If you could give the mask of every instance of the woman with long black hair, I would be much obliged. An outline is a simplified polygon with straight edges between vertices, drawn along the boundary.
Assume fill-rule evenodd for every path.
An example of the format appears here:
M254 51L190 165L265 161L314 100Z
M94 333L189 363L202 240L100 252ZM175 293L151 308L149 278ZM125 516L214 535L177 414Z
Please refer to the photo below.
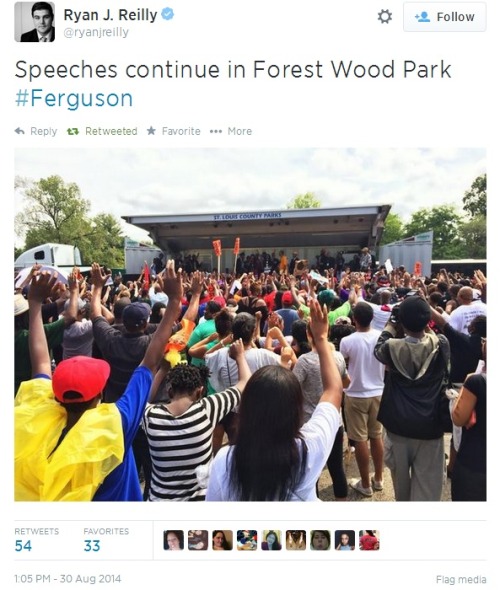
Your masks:
M266 366L256 371L247 383L240 407L239 426L235 445L223 448L215 458L211 472L206 499L220 501L306 501L317 500L316 483L332 447L340 422L339 412L342 395L342 382L327 339L328 321L326 309L322 309L317 301L311 301L311 329L319 357L324 392L310 420L303 427L303 396L301 387L295 375L289 370L279 366Z

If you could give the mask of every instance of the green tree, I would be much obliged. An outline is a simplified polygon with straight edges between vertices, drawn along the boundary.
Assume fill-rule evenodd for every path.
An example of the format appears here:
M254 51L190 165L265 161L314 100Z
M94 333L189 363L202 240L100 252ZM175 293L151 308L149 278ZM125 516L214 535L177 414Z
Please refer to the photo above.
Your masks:
M483 215L478 215L462 225L460 232L463 241L465 245L466 254L463 255L468 258L483 259L487 257L486 239L487 233L487 228L486 217Z
M60 176L52 176L35 182L30 182L23 179L16 179L16 188L23 191L27 207L16 216L15 225L17 234L25 237L25 250L47 242L76 245L80 250L83 264L87 265L95 261L114 267L122 267L124 262L124 239L119 223L112 215L104 213L91 217L89 213L90 209L90 202L82 197L79 187L74 183L66 183Z
M95 216L91 219L91 229L90 234L82 239L82 248L81 246L82 259L102 262L112 268L122 268L124 265L124 237L119 223L115 217L110 214L102 213Z
M412 214L411 218L409 223L405 225L405 237L409 237L432 230L433 232L433 251L432 256L436 259L455 259L465 257L467 249L461 237L461 229L464 223L463 219L457 211L455 207L451 205L441 205L430 208L422 208Z
M385 224L380 245L384 245L400 240L404 235L404 223L399 214L389 213L385 221Z
M45 242L65 243L74 244L80 235L88 233L88 213L90 209L90 202L82 198L79 187L74 183L65 183L60 176L51 176L34 182L30 185L25 182L23 188L25 200L27 204L26 208L16 216L15 224L16 230L20 235L25 235L25 247L29 249Z
M487 174L482 175L477 177L472 184L470 189L466 191L462 200L463 204L463 209L472 217L479 215L486 216L487 202Z
M318 208L322 206L320 200L315 197L314 193L310 192L306 193L297 195L291 200L286 204L287 209L295 209Z

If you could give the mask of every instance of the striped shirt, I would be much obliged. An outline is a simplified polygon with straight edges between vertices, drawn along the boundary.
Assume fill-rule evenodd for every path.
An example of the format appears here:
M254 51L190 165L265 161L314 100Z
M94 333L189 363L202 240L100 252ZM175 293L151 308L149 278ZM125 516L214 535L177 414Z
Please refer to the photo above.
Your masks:
M149 501L174 500L178 501L195 500L204 500L206 490L200 487L195 470L199 466L208 464L212 458L212 433L217 424L240 403L241 393L237 388L232 387L220 393L213 394L194 403L182 414L178 416L171 415L166 404L148 405L142 423L148 439L152 463L152 477Z

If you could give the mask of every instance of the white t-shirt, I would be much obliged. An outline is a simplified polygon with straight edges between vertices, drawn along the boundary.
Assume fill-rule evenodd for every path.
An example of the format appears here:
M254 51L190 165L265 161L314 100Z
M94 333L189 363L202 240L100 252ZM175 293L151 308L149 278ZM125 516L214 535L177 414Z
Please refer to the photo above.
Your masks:
M210 371L210 375L209 380L211 385L216 392L222 391L232 386L235 386L238 381L238 370L236 362L228 356L228 348L224 348L214 353L205 356L205 362ZM251 348L245 351L245 356L252 374L260 368L269 365L279 365L281 360L279 356L272 352L266 349Z
M381 395L384 387L384 376L385 366L376 359L374 355L374 349L381 332L377 330L370 329L368 332L356 332L342 339L340 345L340 351L345 358L348 359L348 370L351 381L350 385L346 390L346 395L359 398L367 398Z
M371 323L371 328L377 330L382 331L384 328L392 312L393 305L390 304L386 305L379 305L367 302L372 308L374 313L373 319Z
M63 336L63 361L78 355L90 357L92 356L93 337L93 325L91 321L84 318L82 321L76 321L65 329Z
M454 329L466 335L469 335L468 328L469 325L474 318L480 315L486 315L486 304L480 301L476 301L468 305L461 305L452 312L450 316L449 323Z
M301 432L307 448L307 461L305 475L292 495L289 501L317 501L316 483L331 451L340 423L340 415L334 405L328 402L321 402L317 406L310 420L302 427ZM233 446L226 446L220 450L213 461L206 496L206 501L238 501L238 498L230 486L230 469Z

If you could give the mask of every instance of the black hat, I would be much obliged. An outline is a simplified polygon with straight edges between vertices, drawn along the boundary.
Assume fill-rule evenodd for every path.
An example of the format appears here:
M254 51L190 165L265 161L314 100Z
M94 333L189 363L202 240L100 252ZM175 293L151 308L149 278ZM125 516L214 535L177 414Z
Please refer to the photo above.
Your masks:
M418 332L423 331L431 318L431 312L429 304L419 296L411 296L403 300L399 307L399 319L404 328L413 332Z
M149 318L151 312L151 308L146 303L140 302L134 302L125 307L123 311L122 318L124 325L128 327L137 327L141 326L146 323Z

